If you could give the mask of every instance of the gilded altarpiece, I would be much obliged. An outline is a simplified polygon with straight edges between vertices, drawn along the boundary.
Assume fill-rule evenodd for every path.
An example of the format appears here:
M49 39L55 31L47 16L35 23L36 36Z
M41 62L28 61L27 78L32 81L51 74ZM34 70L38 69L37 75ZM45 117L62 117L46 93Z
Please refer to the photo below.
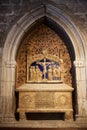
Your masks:
M25 118L25 113L28 112L64 112L65 114L65 119L72 119L73 112L72 105L72 90L73 92L72 83L72 76L70 72L72 65L69 53L67 48L65 44L61 38L52 30L48 27L46 25L42 24L32 31L29 35L22 43L18 51L17 60L17 68L16 85L16 89L19 93L19 102L17 111L20 113L20 118L23 119Z

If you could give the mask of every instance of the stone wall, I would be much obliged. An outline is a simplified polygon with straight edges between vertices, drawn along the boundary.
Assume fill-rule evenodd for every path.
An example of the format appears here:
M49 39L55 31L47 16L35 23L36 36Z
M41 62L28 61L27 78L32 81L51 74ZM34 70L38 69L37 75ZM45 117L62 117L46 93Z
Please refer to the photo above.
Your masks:
M86 9L87 5L87 4L86 0L63 0L65 1L57 0L28 0L0 0L0 47L3 47L4 45L5 40L7 35L11 28L18 20L19 19L27 12L31 12L29 11L37 6L39 7L41 4L52 3L60 8L65 14L65 12L75 21L76 25L80 26L84 31L87 31L87 10L86 12L87 8Z
M3 0L5 1L1 0L0 1L0 47L3 46L7 35L10 29L18 20L20 18L27 12L28 12L33 8L40 5L41 3L38 2L41 0Z

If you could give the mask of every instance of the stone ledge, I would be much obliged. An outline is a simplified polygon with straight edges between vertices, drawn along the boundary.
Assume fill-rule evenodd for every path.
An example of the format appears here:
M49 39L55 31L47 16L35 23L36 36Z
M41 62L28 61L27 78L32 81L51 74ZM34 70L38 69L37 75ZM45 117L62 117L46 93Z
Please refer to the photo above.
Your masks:
M29 121L25 120L27 121L22 120L24 121L20 120L22 121L18 121L8 122L9 123L3 122L5 123L0 124L0 127L7 127L22 128L83 128L81 129L86 128L87 128L87 121L84 121L83 123L80 121L58 121L50 120L52 121L47 120L39 121Z

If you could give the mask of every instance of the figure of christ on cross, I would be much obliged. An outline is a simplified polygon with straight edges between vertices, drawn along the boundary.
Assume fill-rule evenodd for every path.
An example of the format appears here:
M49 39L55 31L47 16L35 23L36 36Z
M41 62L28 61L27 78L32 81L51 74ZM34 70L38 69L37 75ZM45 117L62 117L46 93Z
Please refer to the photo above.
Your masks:
M51 62L46 62L46 58L44 58L42 63L42 61L36 63L42 66L43 68L43 76L44 76L43 80L47 80L46 76L47 70L47 66L53 63Z

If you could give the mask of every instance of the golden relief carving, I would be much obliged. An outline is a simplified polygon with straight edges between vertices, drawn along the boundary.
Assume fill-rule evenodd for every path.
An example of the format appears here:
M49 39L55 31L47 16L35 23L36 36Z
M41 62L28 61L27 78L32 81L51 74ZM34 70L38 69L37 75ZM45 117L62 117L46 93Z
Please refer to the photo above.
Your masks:
M18 87L25 83L26 81L26 77L27 71L26 70L27 64L26 59L27 61L26 52L26 44L24 44L22 43L18 51L17 60L17 66L16 73L17 71L16 76L16 87Z
M55 92L55 107L59 107L61 110L62 108L65 109L63 108L68 109L72 109L72 102L71 104L72 100L72 96L71 98L72 94L68 92L64 92L60 91L62 92L57 93L59 92Z
M29 83L29 81L33 82L37 81L36 82L40 81L39 82L43 81L41 82L52 81L61 81L61 80L62 64L63 60L58 58L57 56L51 56L53 57L51 58L50 59L51 55L47 54L47 50L46 53L44 51L44 55L41 56L40 54L40 56L38 55L34 57L33 55L33 57L29 57L29 54L27 57L27 80ZM33 62L33 63L31 62L31 65L30 62L30 61L34 61ZM54 57L56 57L56 62L55 60L54 62L55 58ZM53 60L51 60L52 58ZM41 58L43 59L40 59ZM32 60L33 59L35 60Z
M65 83L71 86L72 86L72 77L70 71L72 65L69 54L68 50L65 44L57 34L52 30L48 27L45 25L43 24L39 26L33 31L32 32L22 43L18 51L17 60L17 70L16 87L20 86L26 82L33 81L43 82L44 81L60 81L60 79ZM34 62L36 62L37 65L34 65ZM54 61L56 64L56 65L54 64L53 66ZM41 68L42 65L42 70ZM49 61L50 59L50 63Z
M19 106L20 110L21 108L26 110L27 109L34 109L36 112L38 107L39 110L39 108L44 109L44 108L47 109L47 108L51 109L51 108L55 110L56 109L58 109L58 112L61 108L61 110L64 109L72 109L71 98L71 93L69 92L59 92L58 90L58 93L55 89L55 91L49 91L51 92L47 91L38 91L40 92L36 91L33 91L32 93L31 89L28 93L28 91L22 92L20 90L19 96L19 100L20 98L19 102Z
M19 107L22 108L35 108L35 101L34 96L35 98L35 93L33 91L32 93L26 92L25 93L23 92L19 94L19 99L21 99L21 101L19 103Z
M61 105L66 105L68 100L66 96L65 95L61 95L59 98Z

